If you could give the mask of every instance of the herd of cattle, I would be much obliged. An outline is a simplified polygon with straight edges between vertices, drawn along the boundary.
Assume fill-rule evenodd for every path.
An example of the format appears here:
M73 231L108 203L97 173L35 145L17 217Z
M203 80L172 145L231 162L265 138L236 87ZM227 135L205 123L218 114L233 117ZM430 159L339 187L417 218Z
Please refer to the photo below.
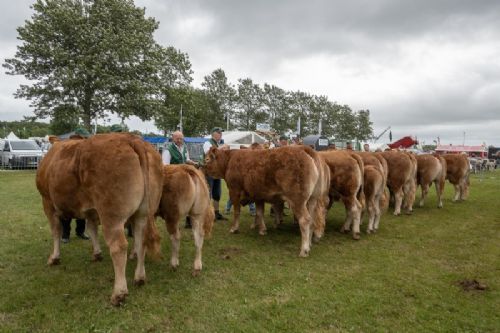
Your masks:
M128 293L125 272L128 244L124 231L125 224L133 225L134 246L130 256L138 259L133 282L139 285L144 283L146 278L144 260L146 251L154 257L160 254L160 238L155 222L156 215L164 218L172 243L171 266L177 268L180 242L179 220L186 215L191 216L196 252L193 274L198 274L202 268L202 247L205 235L210 234L215 218L204 173L188 165L163 165L160 156L150 144L131 134L118 133L97 135L85 140L75 139L55 143L41 163L37 173L36 184L42 198L44 211L50 223L53 239L53 251L48 260L49 265L58 264L60 259L61 218L81 218L87 221L86 230L92 241L94 261L102 259L96 228L101 223L103 235L113 262L115 278L111 302L115 305L121 304ZM430 187L435 182L438 199L438 207L442 207L442 195L446 178L456 187L454 201L467 198L469 182L469 162L465 155L417 155L401 151L390 151L374 153L330 150L319 153L306 146L290 146L272 149L253 149L231 150L211 148L204 160L204 172L212 177L224 179L234 206L234 215L230 232L238 232L241 205L255 201L257 209L253 226L257 225L260 234L265 234L264 203L272 204L276 224L281 224L285 203L289 206L301 231L300 257L308 256L312 241L317 241L323 236L327 213L334 201L341 201L346 208L346 219L341 231L352 231L353 239L359 239L362 213L365 209L368 216L367 234L377 232L382 211L388 207L390 199L394 199L394 214L411 213L418 185L422 187L421 207Z

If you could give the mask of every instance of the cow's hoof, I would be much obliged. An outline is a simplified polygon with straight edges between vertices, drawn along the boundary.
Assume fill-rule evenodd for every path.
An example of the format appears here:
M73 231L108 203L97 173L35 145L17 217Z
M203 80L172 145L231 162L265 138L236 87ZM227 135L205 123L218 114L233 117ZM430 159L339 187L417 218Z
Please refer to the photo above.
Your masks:
M198 277L201 273L201 269L193 269L192 274L193 277Z
M365 232L368 234L370 234L374 232L374 231L369 229Z
M318 243L320 242L321 237L319 236L313 236L312 241L312 242L317 244Z
M129 260L135 260L137 257L137 255L135 251L133 252L131 252L129 256Z
M360 233L354 233L352 237L354 240L360 240Z
M376 233L377 233L378 229L374 228L376 229L372 229L374 230L371 232Z
M400 215L399 211L398 213L394 212L393 215L395 216L399 216Z
M406 211L405 214L408 215L412 215L413 213L413 211Z
M111 300L111 304L115 306L121 306L124 302L128 293L120 293L122 294L112 295Z
M93 257L92 261L94 262L98 262L103 260L103 257L101 253L97 253L93 255Z
M143 286L145 283L145 278L141 278L139 279L134 279L134 285L137 286Z
M177 264L170 263L172 264L170 266L173 271L177 271L177 270L179 266L178 262Z
M304 258L309 256L309 250L302 250L299 255L299 257L303 257Z
M265 230L261 231L263 230L259 231L259 235L263 236L267 235L267 231Z
M53 266L61 264L60 263L60 258L49 258L47 263L49 266Z
M238 234L239 233L239 229L232 229L231 228L230 233L234 234Z
M420 204L419 202L419 207L424 207L424 203L422 201Z

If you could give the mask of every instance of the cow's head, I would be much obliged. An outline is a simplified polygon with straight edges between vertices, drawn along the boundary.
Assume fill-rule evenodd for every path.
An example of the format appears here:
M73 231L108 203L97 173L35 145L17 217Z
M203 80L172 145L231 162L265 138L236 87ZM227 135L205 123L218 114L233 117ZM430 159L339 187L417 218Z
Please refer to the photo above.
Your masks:
M219 179L224 178L227 158L226 157L228 150L220 149L212 146L205 156L204 163L204 169L206 173L210 176L214 178L218 178Z

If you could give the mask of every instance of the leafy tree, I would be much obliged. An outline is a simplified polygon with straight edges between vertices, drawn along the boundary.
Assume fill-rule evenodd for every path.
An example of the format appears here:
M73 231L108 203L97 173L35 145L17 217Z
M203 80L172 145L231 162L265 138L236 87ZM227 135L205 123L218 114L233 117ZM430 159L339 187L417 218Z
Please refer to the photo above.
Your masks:
M360 141L365 141L373 137L373 130L372 126L373 124L370 120L370 111L368 110L361 110L357 112L357 114L356 139Z
M206 93L206 95L210 100L211 115L215 121L216 126L226 127L226 123L231 122L231 120L236 121L236 114L235 110L237 97L236 91L233 85L229 83L224 71L220 68L215 70L209 75L205 76L202 85Z
M50 133L50 129L48 123L37 122L32 119L26 116L25 119L21 121L14 121L10 122L6 121L0 121L0 138L5 138L11 131L19 137L23 139L31 137L43 137Z
M54 108L52 117L50 125L51 134L57 135L61 135L75 130L79 125L79 121L78 112L76 111L74 106L68 105L61 105Z
M86 128L90 131L92 120L113 112L124 118L133 114L143 119L149 119L158 106L158 97L161 81L158 74L161 67L165 70L166 55L172 55L171 50L162 48L153 40L153 33L158 27L158 23L152 18L145 17L144 9L135 7L133 0L37 0L33 5L34 13L30 20L17 29L22 44L18 48L14 58L6 59L4 66L10 75L23 75L33 83L20 86L14 96L30 100L36 116L42 118L55 116L59 109L71 110L83 123Z
M249 78L244 79L240 79L237 89L237 101L239 109L239 113L237 114L237 118L239 121L239 125L247 130L255 130L257 123L261 123L267 121L267 115L263 108L263 99L262 97L263 93L262 89Z
M283 133L294 126L295 122L290 111L290 102L286 91L274 85L267 84L264 84L262 100L264 109L268 116L269 122L272 129L279 133Z

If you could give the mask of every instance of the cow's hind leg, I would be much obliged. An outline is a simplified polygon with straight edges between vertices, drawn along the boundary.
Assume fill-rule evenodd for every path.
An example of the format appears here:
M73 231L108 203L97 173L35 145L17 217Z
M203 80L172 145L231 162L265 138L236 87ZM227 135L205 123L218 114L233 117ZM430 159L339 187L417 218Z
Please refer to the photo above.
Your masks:
M444 179L442 180L435 180L435 185L438 202L438 208L442 208L443 206L442 198L444 187Z
M127 284L125 275L127 256L127 249L128 243L125 236L123 228L124 228L125 220L121 221L114 221L111 219L101 219L102 223L103 235L108 246L113 263L115 278L113 292L111 298L111 303L116 306L120 305L125 299L128 294ZM139 242L142 244L142 238ZM140 258L139 252L138 254L138 258Z
M93 249L93 261L102 261L103 257L102 258L102 253L98 239L98 233L97 231L98 227L98 223L95 219L91 219L87 218L86 221L86 231L90 238L92 243Z
M424 203L429 191L429 184L427 183L422 182L421 187L421 198L419 204L420 207L423 207L424 205Z
M404 194L402 188L400 188L395 191L394 192L394 200L395 204L394 215L396 216L400 215L401 211L402 202Z
M49 265L56 265L60 263L60 241L61 237L62 229L61 223L58 216L56 216L55 211L52 205L52 203L47 200L43 199L43 205L44 211L49 221L52 236L53 240L53 249L52 253L49 257L47 263Z
M262 235L266 235L267 233L267 229L264 220L264 202L256 202L256 211L255 222L256 220L258 227L259 225L259 234Z
M233 203L234 210L233 215L233 221L232 225L230 229L230 233L238 233L239 231L239 220L241 207L240 200L240 194L237 192L230 192L230 198Z
M192 223L192 229L194 237L194 241L196 250L194 263L193 268L193 276L198 276L202 269L202 249L204 240L204 236L203 221L202 215L191 215Z
M301 232L301 250L299 256L302 257L308 257L310 250L310 241L311 237L310 235L311 229L312 219L309 213L305 204L298 206L292 205L292 210L295 216L297 217Z
M164 216L166 227L169 234L172 246L171 253L171 258L170 262L171 268L175 270L179 265L179 255L180 245L181 233L179 229L179 214L173 209L169 211L167 216ZM195 228L193 224L193 231Z

